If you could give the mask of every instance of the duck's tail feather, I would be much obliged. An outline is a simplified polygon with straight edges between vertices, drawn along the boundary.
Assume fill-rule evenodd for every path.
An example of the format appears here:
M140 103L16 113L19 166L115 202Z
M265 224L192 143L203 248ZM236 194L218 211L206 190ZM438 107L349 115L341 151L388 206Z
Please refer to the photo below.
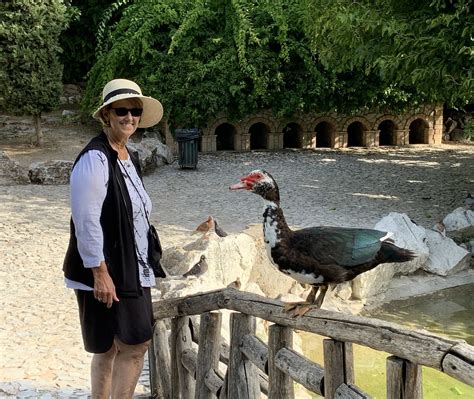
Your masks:
M384 259L384 263L398 263L411 261L417 257L417 255L414 251L396 246L391 240L387 240L382 243L382 252Z

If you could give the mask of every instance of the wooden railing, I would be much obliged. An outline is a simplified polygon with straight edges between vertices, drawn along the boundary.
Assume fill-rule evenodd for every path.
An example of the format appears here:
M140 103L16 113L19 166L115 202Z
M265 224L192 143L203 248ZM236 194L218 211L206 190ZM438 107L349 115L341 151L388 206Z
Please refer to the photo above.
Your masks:
M446 338L423 331L408 329L396 324L375 319L315 309L298 318L293 318L285 311L283 302L226 287L226 289L152 303L156 325L152 348L149 352L151 389L154 397L161 398L183 399L226 398L232 399L259 398L266 394L269 398L294 398L294 382L299 383L309 390L327 398L369 398L368 394L361 391L354 383L352 342L392 354L387 360L387 399L422 398L422 383L421 366L427 366L441 371L469 385L474 387L474 348L463 341ZM314 363L292 349L293 329L317 334L331 338L324 340L324 366ZM237 312L230 315L230 345L221 340L222 315L218 309L226 309ZM275 323L269 327L268 345L255 335L256 317ZM168 339L165 325L166 319L171 319L171 334Z

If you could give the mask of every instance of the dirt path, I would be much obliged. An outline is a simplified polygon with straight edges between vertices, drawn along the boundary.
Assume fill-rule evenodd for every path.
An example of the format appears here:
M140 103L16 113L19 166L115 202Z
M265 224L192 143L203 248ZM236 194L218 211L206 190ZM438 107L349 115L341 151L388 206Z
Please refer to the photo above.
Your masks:
M428 227L461 204L467 192L474 192L474 145L444 145L440 147L418 146L399 148L235 153L199 154L198 170L180 170L176 163L161 168L144 178L155 208L152 219L157 222L165 245L169 245L178 229L192 229L212 214L228 232L241 231L248 223L261 223L261 202L258 197L247 193L229 192L228 186L237 181L240 175L253 169L264 168L271 172L278 181L288 222L293 225L306 226L325 224L344 226L373 226L380 218L393 211L406 213L419 224ZM83 350L78 323L74 294L63 286L61 266L68 239L69 202L68 186L0 185L0 318L4 321L0 327L0 389L7 383L27 381L33 391L40 387L54 393L86 394L89 387L89 356ZM12 124L3 128L0 134L0 149L25 167L33 162L54 159L73 160L81 148L96 131L96 127L76 125L57 125L53 118L46 126L44 148L40 149L29 146L30 132L26 126L17 136L11 133Z

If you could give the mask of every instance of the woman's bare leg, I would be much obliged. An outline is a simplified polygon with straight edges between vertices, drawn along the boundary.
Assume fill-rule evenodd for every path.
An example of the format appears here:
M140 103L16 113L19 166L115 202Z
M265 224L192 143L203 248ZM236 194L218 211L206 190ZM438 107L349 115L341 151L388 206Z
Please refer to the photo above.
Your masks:
M148 348L150 341L148 341L142 344L132 345L128 345L115 338L115 341L118 351L114 361L112 377L112 399L121 399L132 398L141 372L143 367L144 360L144 356Z
M114 359L117 353L117 349L115 343L114 343L109 351L99 354L94 354L92 359L91 368L92 399L107 399L110 397L112 382L112 374Z

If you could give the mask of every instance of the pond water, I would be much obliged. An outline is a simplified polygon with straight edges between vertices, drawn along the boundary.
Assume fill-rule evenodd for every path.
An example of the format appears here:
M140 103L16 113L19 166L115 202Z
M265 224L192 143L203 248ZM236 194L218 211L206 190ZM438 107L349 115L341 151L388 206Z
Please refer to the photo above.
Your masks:
M474 346L474 284L439 291L429 295L411 298L405 300L395 301L365 315L396 323L417 329L424 329L437 334L463 340ZM358 345L354 345L354 365L356 384L375 399L381 399L386 398L386 388L385 373L387 353L377 351ZM474 399L474 388L460 382L436 370L423 366L423 393L425 399ZM318 363L323 365L322 346L323 337L307 333L300 333L302 340L302 348L305 356ZM300 386L296 391L296 395L299 399L308 398L316 398L320 396L310 394Z

